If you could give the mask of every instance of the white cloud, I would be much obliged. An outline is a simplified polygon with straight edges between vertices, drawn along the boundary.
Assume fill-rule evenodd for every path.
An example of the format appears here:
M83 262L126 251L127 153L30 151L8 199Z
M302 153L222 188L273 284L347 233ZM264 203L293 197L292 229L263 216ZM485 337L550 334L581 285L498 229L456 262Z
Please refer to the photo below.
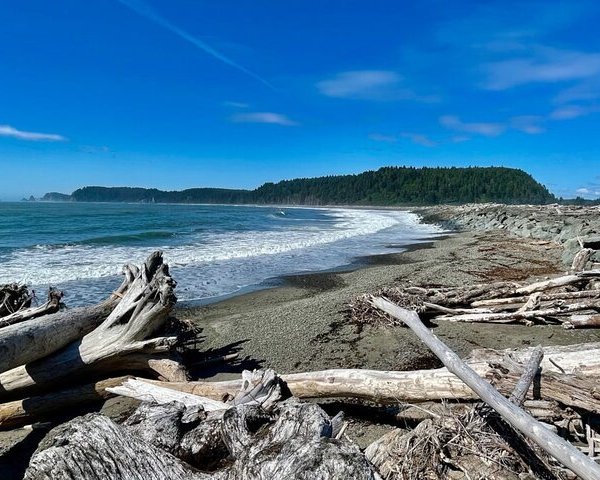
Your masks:
M227 107L238 108L242 109L249 108L249 104L241 102L231 101L227 101L223 102L223 105Z
M380 142L391 143L396 143L399 139L395 136L376 133L371 133L373 134L369 134L369 138L374 141Z
M587 188L578 188L576 191L576 193L581 194L589 194L592 192Z
M552 83L586 79L600 74L600 53L591 53L559 49L541 46L531 47L531 55L488 63L483 65L483 71L486 77L483 87L490 90L503 90L531 83Z
M428 102L435 101L435 97L421 97L411 90L402 85L403 77L396 72L384 70L360 70L337 73L334 77L318 82L316 85L321 94L331 97L364 100L388 101L411 100Z
M573 102L590 101L600 98L600 75L598 75L584 80L558 93L554 99L555 103L561 104Z
M274 124L286 126L297 126L299 123L282 114L270 112L251 112L249 113L242 113L236 114L231 117L231 121L238 123L251 123Z
M54 134L31 132L19 130L9 125L0 125L0 136L16 138L17 139L29 141L48 141L52 142L59 141L64 141L68 140L62 135Z
M425 135L421 134L414 133L408 132L402 132L401 137L409 139L414 143L422 146L429 147L434 147L438 144Z
M511 128L512 128L531 135L539 134L545 132L545 128L540 124L544 121L543 117L530 115L523 116L519 116L511 118L510 123Z
M550 117L553 120L566 120L573 119L587 115L588 115L599 110L599 108L595 106L566 105L558 108L551 112Z
M483 122L473 123L466 123L461 121L459 117L451 115L445 115L439 118L439 120L441 125L451 130L467 133L481 135L491 137L497 136L503 133L506 129L505 125L498 123L487 123Z

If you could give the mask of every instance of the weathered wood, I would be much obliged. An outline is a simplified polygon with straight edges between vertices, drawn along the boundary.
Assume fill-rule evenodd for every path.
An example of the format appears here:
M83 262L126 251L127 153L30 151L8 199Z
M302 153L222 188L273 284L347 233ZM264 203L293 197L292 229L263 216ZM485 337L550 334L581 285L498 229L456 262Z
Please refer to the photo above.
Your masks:
M518 309L518 313L521 313L536 310L540 307L541 299L540 301L541 296L541 292L537 292L530 295L525 304ZM470 313L476 313L475 311Z
M12 314L24 308L28 308L31 304L33 294L29 292L29 290L26 285L17 284L16 282L11 284L5 284L0 286L0 317Z
M0 374L0 398L7 398L11 392L24 391L33 387L39 389L56 382L62 378L92 371L113 370L127 370L127 356L136 353L164 353L172 349L176 342L176 338L147 338L165 322L176 300L173 290L175 285L174 280L170 277L167 265L163 263L161 252L155 252L148 259L137 274L120 301L105 321L79 341L72 343L60 351L29 364L20 366Z
M558 277L544 281L533 283L529 285L518 288L513 292L517 295L527 294L528 295L537 292L542 292L551 289L584 282L585 280L581 275L566 275L564 276Z
M434 319L453 322L492 323L509 323L520 320L526 320L535 319L541 317L549 317L559 315L565 315L574 312L588 310L600 309L600 301L596 301L581 303L576 303L556 308L552 308L529 311L522 311L506 312L486 314L477 313L463 314L448 316L438 316Z
M561 300L565 300L585 298L600 298L600 290L580 290L582 291L570 292L566 292L542 293L540 300L542 302ZM481 300L471 303L471 307L491 307L517 304L526 302L529 298L529 296L517 296L515 297L497 298L493 299Z
M510 402L466 364L428 329L424 326L416 313L401 308L382 298L373 298L374 305L403 322L432 350L450 371L461 378L469 387L473 389L482 400L496 411L506 422L540 447L546 452L585 480L600 480L600 466L588 458L572 445L547 429L540 423L516 405Z
M332 440L333 427L329 417L317 404L302 404L292 399L279 405L275 420L259 406L247 404L229 408L219 420L212 419L201 410L190 409L176 403L161 406L142 404L121 427L104 417L93 413L73 420L52 434L49 445L43 445L33 456L25 476L25 480L83 478L87 480L106 479L207 479L232 480L297 479L336 480L342 478L362 480L375 480L376 474L356 445L346 440ZM230 466L212 474L200 474L175 456L186 458L196 466L203 465L203 460L197 456L200 450L217 464L228 456ZM211 451L206 444L209 440L216 441L218 448ZM253 433L260 427L260 434ZM217 438L217 425L220 434Z
M519 406L523 405L529 389L535 377L538 373L543 356L543 350L541 346L537 346L534 350L529 360L526 364L523 372L508 400Z
M229 404L198 395L183 392L173 389L167 388L168 382L159 382L153 383L140 379L128 379L119 385L108 387L108 392L116 395L120 395L136 399L141 401L159 404L165 404L177 402L187 407L202 407L206 412L215 411L222 411L231 408Z
M20 365L25 365L48 355L83 337L105 320L118 303L139 270L134 265L126 265L123 269L124 279L118 290L104 301L94 306L60 311L30 320L24 323L9 326L0 329L0 372L4 372Z
M124 428L117 425L106 417L94 413L74 419L64 426L59 427L62 431L56 435L48 448L35 452L23 479L28 480L72 480L76 479L97 480L129 480L133 479L164 480L207 480L215 478L211 475L198 472L172 455L144 441Z
M218 415L207 413L200 407L188 407L178 402L173 402L161 404L144 402L136 410L122 425L126 430L140 438L144 441L169 453L189 463L196 468L207 469L212 469L222 463L230 455L221 436L222 416L222 410Z
M11 314L0 318L0 328L19 323L35 318L48 314L57 312L60 309L63 293L50 287L48 294L48 300L40 306L21 309Z
M222 411L242 404L259 406L265 411L271 411L283 397L280 378L271 368L266 370L244 371L240 382L235 391L230 392L227 403L193 393L189 393L176 389L167 388L170 383L159 382L143 379L128 379L121 384L107 389L111 393L133 398L143 401L164 404L177 402L188 407L201 407L207 412ZM183 383L171 382L175 385L180 385ZM183 382L184 386L190 382Z
M264 370L256 370L252 372L246 370L242 372L242 384L239 391L231 401L230 403L235 406L245 404L252 404L261 406L265 411L271 411L275 406L283 397L280 378L271 368Z
M117 377L53 392L43 395L31 397L11 402L0 404L0 430L12 429L48 418L58 412L64 412L70 408L107 399L115 395L106 390L121 384L130 377Z
M190 378L188 370L182 362L180 358L153 358L151 357L147 359L148 367L159 375L159 379L170 382L171 381L186 381Z
M338 369L299 373L280 376L296 398L339 398L360 399L382 404L417 403L433 400L472 400L478 398L472 390L446 368L402 372L359 369ZM543 360L539 394L543 399L559 401L566 405L597 412L600 408L600 399L590 395L600 376L600 343L560 347L549 347ZM494 384L503 393L509 395L513 390L521 372L504 371L493 366L501 363L508 352L518 361L524 363L532 355L533 349L524 349L519 351L499 351L491 350L475 351L473 360L467 362L478 374ZM221 400L234 397L243 385L242 380L232 380L220 382L177 382L165 383L142 380L147 383L200 396ZM585 373L585 377L573 377L574 372ZM559 366L567 373L562 373L555 365Z
M574 256L571 267L571 272L579 272L584 270L591 257L595 251L590 248L583 248Z
M278 419L262 435L253 435L249 427L252 417L260 417L262 410L255 406L243 405L226 411L223 418L223 438L235 462L226 472L223 478L227 480L298 479L334 480L341 479L375 480L376 476L375 472L357 446L346 440L331 440L332 432L331 421L325 412L315 404L297 402L294 398L280 404Z
M563 323L563 327L567 329L593 328L600 328L600 314L593 314L591 315L572 315L569 320Z

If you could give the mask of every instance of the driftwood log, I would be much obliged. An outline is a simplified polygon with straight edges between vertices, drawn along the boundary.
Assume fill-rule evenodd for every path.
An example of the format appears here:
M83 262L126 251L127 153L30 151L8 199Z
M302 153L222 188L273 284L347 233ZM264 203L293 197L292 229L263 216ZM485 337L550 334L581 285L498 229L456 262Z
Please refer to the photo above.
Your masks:
M117 371L128 368L128 356L144 354L150 358L154 354L159 354L170 351L176 342L176 338L149 338L166 320L176 300L173 290L175 285L174 280L170 277L167 265L163 263L161 252L154 252L138 271L121 300L107 318L99 326L79 340L68 345L61 350L34 362L0 373L0 399L9 397L13 393L43 388L67 377L106 370Z
M20 365L24 365L47 356L52 353L79 339L90 332L106 319L110 313L117 305L138 272L138 268L132 265L126 265L123 270L125 277L119 289L102 303L89 307L64 310L26 321L22 323L0 328L0 372L4 372Z
M275 412L271 415L258 405L246 404L233 406L219 414L206 412L197 406L185 406L178 402L159 405L144 403L121 427L97 414L80 417L57 429L49 445L42 445L32 458L25 476L25 480L86 478L86 480L147 478L152 479L178 478L224 480L303 479L332 480L342 478L375 480L376 473L355 444L347 440L335 440L333 422L319 406L290 399L278 404ZM193 467L215 470L209 473L198 473Z
M567 329L592 328L596 328L600 327L600 314L593 314L589 315L572 315L569 320L563 323L563 327Z
M550 317L558 315L563 315L585 310L593 310L600 309L600 300L576 303L556 308L540 309L524 310L512 312L492 313L470 313L447 316L438 316L435 320L442 320L452 322L471 322L475 323L479 322L488 323L509 323L520 320L529 320L544 317Z
M93 383L60 390L41 395L18 400L11 402L0 404L0 430L12 429L38 421L47 419L57 412L61 412L73 407L78 407L85 404L107 399L116 395L109 392L107 388L121 385L129 377L118 377L111 379L103 380Z
M472 390L446 368L428 370L406 371L383 371L360 369L338 369L290 374L280 376L293 395L298 398L345 398L362 399L381 404L416 403L448 399L471 400L478 398ZM600 343L554 347L547 347L541 364L542 368L539 393L542 399L558 401L568 406L575 406L592 411L600 411L600 398L597 393L597 381L600 377ZM521 370L502 367L505 357L510 354L515 362L525 363L535 349L497 351L488 349L475 350L467 363L481 376L491 382L504 394L510 394L521 374ZM145 383L149 383L199 396L220 400L235 396L242 386L243 380L212 382L201 381L164 383L141 379Z
M14 283L12 284L5 284L0 286L0 318L18 311L24 308L28 308L31 304L33 297L26 285Z
M543 357L543 350L540 345L534 349L534 350L529 360L525 365L523 372L511 394L508 400L519 406L523 405L530 387L539 371L541 362Z
M90 414L75 419L62 427L60 432L54 437L49 447L34 454L25 475L24 480L71 480L75 479L98 480L110 479L115 480L143 479L156 480L206 480L214 477L199 472L170 454L142 440L102 415Z
M48 294L48 298L46 302L40 306L21 309L11 314L0 318L0 328L22 322L45 315L56 312L60 309L63 293L53 288L50 288Z
M526 285L504 282L469 286L447 287L408 285L382 288L374 295L386 298L398 305L417 312L427 321L473 322L484 323L524 323L529 326L538 323L565 323L572 314L590 315L600 313L600 285L597 281L600 277L600 270L587 270ZM356 297L345 311L348 320L361 324L366 323L391 326L398 325L398 321L381 310L374 308L371 302L372 295L363 294ZM565 328L575 328L570 324L566 324Z
M572 263L571 272L579 272L584 270L587 264L590 260L592 256L595 252L595 250L588 248L582 248L574 257Z
M403 309L382 298L374 298L373 302L375 306L405 323L432 351L444 364L451 371L472 388L483 401L492 408L511 426L544 450L544 451L585 480L596 480L600 478L600 466L580 451L544 426L516 405L510 402L466 364L428 329L424 326L415 312Z

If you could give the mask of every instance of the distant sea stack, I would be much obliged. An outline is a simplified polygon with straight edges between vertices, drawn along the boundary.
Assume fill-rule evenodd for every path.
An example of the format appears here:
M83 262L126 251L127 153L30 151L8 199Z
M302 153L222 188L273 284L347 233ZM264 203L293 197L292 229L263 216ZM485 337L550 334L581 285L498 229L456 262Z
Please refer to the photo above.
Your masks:
M60 202L72 201L72 199L71 195L55 192L49 192L44 195L39 201L43 201Z
M69 198L74 201L83 202L195 203L220 204L270 204L293 205L354 205L375 206L456 204L493 202L511 204L544 204L557 202L556 197L530 175L522 170L502 167L432 168L398 167L384 167L376 171L369 171L358 174L284 180L277 183L266 183L254 190L242 190L211 188L194 188L181 191L166 191L145 188L88 186L75 190ZM61 195L60 200L66 200L70 196L55 193L46 195Z

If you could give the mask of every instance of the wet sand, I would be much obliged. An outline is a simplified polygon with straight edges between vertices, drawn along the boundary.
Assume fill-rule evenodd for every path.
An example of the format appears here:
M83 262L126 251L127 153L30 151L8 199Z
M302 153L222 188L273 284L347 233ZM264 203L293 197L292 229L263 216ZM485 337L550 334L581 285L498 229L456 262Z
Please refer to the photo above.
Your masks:
M233 376L243 368L269 367L283 373L335 368L368 368L388 370L400 370L438 367L440 362L405 328L387 328L356 325L346 320L343 311L357 294L374 292L380 287L411 282L415 285L435 284L448 286L504 280L524 280L562 273L560 258L562 250L558 244L540 245L539 241L514 237L502 231L457 233L435 241L414 246L402 253L370 257L368 266L347 272L321 273L288 277L283 286L246 294L203 307L179 309L177 314L192 321L201 327L204 340L199 348L222 353L238 351L243 360L240 365L206 373L208 378L224 379ZM576 343L600 340L600 335L593 330L565 330L557 326L537 326L440 323L435 328L435 333L459 354L466 357L474 347L505 348L539 344L543 345Z

